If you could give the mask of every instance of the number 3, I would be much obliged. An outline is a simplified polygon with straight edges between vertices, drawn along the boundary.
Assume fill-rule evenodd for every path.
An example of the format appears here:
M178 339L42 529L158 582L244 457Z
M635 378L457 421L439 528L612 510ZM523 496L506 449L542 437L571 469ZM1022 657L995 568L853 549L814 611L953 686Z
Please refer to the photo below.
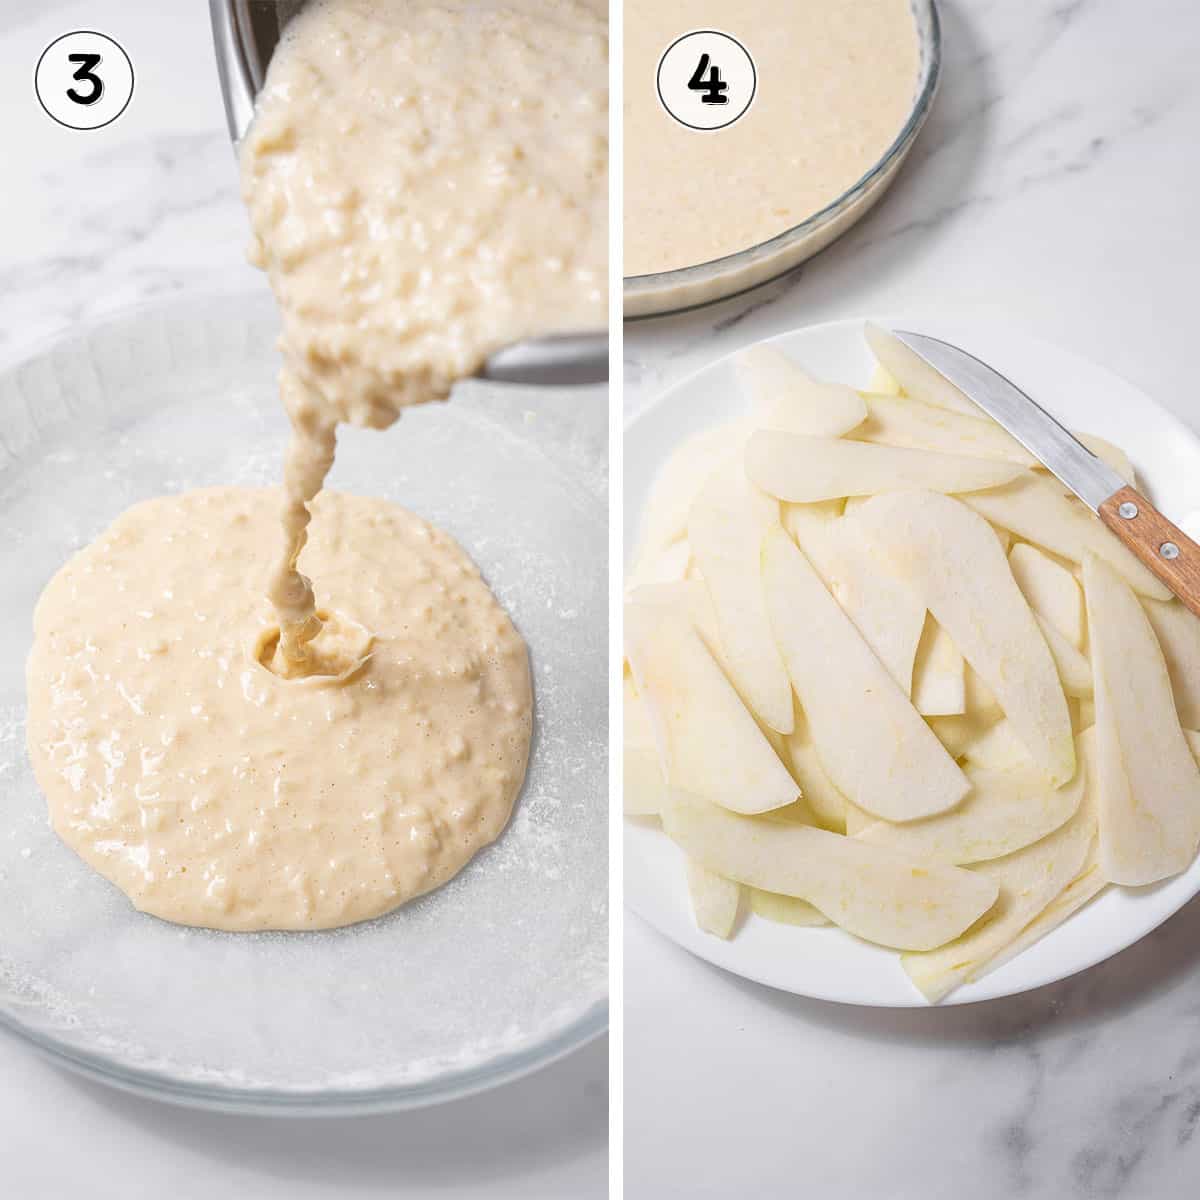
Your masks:
M90 91L83 93L79 92L73 87L68 88L66 94L73 102L85 106L92 105L101 99L104 91L104 83L93 71L102 63L101 55L89 53L76 53L68 55L68 62L79 65L72 77L75 81L86 82L90 85Z

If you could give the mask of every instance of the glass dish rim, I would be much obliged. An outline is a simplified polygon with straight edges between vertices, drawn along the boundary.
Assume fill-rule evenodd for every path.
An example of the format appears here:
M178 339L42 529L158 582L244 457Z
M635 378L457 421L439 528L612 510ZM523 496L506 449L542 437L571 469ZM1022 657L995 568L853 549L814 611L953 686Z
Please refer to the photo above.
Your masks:
M84 1048L21 1021L11 1010L0 1005L0 1034L31 1048L43 1058L78 1075L134 1095L186 1107L240 1115L314 1117L364 1115L404 1111L467 1098L521 1078L555 1062L604 1035L609 1027L609 998L603 994L547 1036L537 1037L514 1049L501 1051L466 1067L444 1071L416 1081L361 1087L298 1087L242 1086L185 1080L167 1070L129 1065L115 1056ZM125 323L142 313L244 299L269 300L270 291L249 286L199 286L166 296L144 298L116 306L74 324L41 333L0 353L0 374L12 374L66 342L85 342L107 327Z
M21 1025L11 1014L0 1009L0 1028L53 1062L83 1076L126 1092L186 1107L243 1115L304 1116L339 1116L396 1112L462 1099L521 1078L572 1053L604 1034L608 1027L608 999L596 1002L549 1038L491 1058L468 1068L442 1073L418 1082L359 1088L292 1089L265 1087L239 1087L183 1081L166 1071L131 1067L97 1052L83 1050L43 1032Z
M642 299L668 287L692 285L710 282L772 251L785 249L825 227L859 199L907 153L930 112L940 80L942 65L942 44L941 21L937 0L909 0L912 6L928 13L928 33L921 43L926 53L921 83L908 118L886 151L864 175L828 204L799 223L759 243L707 261L671 270L623 276L623 300ZM725 295L658 311L623 317L627 321L639 321L675 315L734 297L770 282L774 275Z

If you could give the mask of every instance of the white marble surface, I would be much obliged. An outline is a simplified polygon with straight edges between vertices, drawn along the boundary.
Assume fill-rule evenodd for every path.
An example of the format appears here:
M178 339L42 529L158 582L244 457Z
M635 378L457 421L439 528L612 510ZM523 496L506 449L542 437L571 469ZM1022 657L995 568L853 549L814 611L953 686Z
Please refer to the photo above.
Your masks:
M625 1180L628 1199L819 1196L834 1200L1183 1199L1200 1188L1200 901L1194 902L1143 943L1075 979L1014 999L950 1010L871 1011L801 1000L741 981L686 955L628 915L625 954ZM1171 0L1103 4L1100 0L945 0L947 67L935 113L895 189L850 236L786 279L705 311L626 327L627 413L648 402L666 384L742 345L802 324L867 313L961 314L1011 323L1110 365L1200 430L1194 368L1200 167L1194 141L1200 122L1200 9Z
M217 86L205 5L199 0L4 1L0 6L0 98L5 150L0 202L0 362L22 358L42 340L91 319L170 292L266 287L242 256L247 231ZM51 1066L5 1034L0 1037L0 1194L30 1200L168 1195L185 1199L228 1195L303 1200L331 1197L579 1198L590 1200L607 1194L607 1044L604 1039L541 1072L490 1094L416 1113L348 1120L261 1120L192 1112L115 1093ZM113 125L95 132L73 132L53 124L36 103L31 84L36 57L55 36L74 29L98 29L122 43L133 62L138 82L131 106Z

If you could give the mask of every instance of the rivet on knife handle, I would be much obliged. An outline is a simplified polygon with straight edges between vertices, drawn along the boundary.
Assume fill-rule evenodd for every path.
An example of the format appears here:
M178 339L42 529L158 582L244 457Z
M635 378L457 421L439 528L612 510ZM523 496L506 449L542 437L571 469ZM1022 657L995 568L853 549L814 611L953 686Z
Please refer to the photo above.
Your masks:
M1200 616L1200 546L1165 517L1143 496L1130 486L1116 492L1101 504L1097 511L1104 524L1193 612Z

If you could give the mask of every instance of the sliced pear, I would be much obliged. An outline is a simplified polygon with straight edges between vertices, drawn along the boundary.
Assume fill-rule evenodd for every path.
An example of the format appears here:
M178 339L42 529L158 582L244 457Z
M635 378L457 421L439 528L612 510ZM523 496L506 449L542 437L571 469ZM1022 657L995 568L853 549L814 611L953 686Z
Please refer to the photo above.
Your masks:
M1070 780L1075 770L1074 747L1066 701L1052 655L1030 609L1014 581L1005 556L985 521L960 501L928 491L877 496L855 514L887 569L911 587L994 695L1011 726L1032 757L1056 785Z
M871 825L878 823L878 818L868 813L847 801L845 805L845 832L847 836L854 836Z
M923 634L917 650L913 671L912 701L918 712L925 716L944 716L964 713L966 707L965 684L965 661L946 632L930 616L925 623Z
M862 398L854 389L842 385L819 382L811 378L788 356L768 345L758 345L738 354L734 360L734 368L742 389L749 397L751 409L750 422L757 428L785 430L817 437L838 437L853 429L867 418L867 408Z
M1093 684L1091 667L1087 658L1042 615L1035 613L1035 617L1053 657L1065 694L1073 698L1086 698L1092 696Z
M672 543L655 557L648 555L639 559L626 584L626 591L630 592L642 586L676 582L685 579L691 564L691 548L685 539Z
M740 900L741 889L738 884L708 869L692 859L688 859L686 865L686 876L695 919L698 927L703 931L723 939L731 937L737 917Z
M901 959L904 970L930 1002L938 1002L957 986L974 978L1056 899L1081 872L1095 836L1096 824L1094 809L1085 799L1071 819L1046 837L1008 856L977 864L972 871L996 884L1000 893L996 904L976 926L954 941L926 953L906 954Z
M961 758L975 745L981 741L990 729L1002 720L1002 714L997 710L996 714L967 712L960 715L927 718L927 723L952 757ZM1031 762L1023 748L1016 743L1019 749L1018 762Z
M865 391L872 394L895 396L901 395L901 389L899 383L878 361L873 368L871 376Z
M641 520L641 535L634 568L629 578L640 578L671 544L685 536L689 512L696 495L717 466L740 453L747 431L746 425L728 424L700 431L689 438L673 452L656 476Z
M857 834L859 841L893 850L914 861L951 865L964 865L1007 856L1043 838L1070 820L1079 808L1084 788L1084 771L1079 769L1072 781L1057 790L1048 784L1042 771L1032 767L997 772L971 767L966 771L973 788L961 805L949 813L902 825L878 821Z
M623 743L626 749L638 749L655 750L656 745L652 726L631 673L623 676Z
M806 927L829 925L829 920L817 909L807 902L798 898L765 891L754 888L748 888L751 911L757 915L774 922L795 926Z
M1009 564L1018 585L1033 611L1054 626L1080 651L1085 643L1084 609L1082 592L1073 573L1029 543L1018 543L1009 552Z
M1137 486L1136 471L1126 452L1114 444L1096 435L1075 431L1074 436L1089 450L1114 470L1130 486Z
M1003 771L1035 765L1028 749L1017 734L1010 720L1006 718L989 727L966 746L962 756L970 765L985 769Z
M925 609L904 585L877 570L862 534L851 517L832 521L812 511L823 506L789 505L783 522L842 608L906 695L911 692L915 661L925 621Z
M626 595L626 606L650 607L671 615L677 620L692 626L728 678L733 677L721 642L714 609L708 589L701 578L670 583L644 585Z
M800 790L694 628L660 605L627 603L625 613L626 646L635 681L649 712L668 786L745 813L765 812L796 801Z
M851 434L855 439L880 444L1002 460L1029 468L1038 461L1003 429L989 418L978 415L969 416L915 400L890 396L866 395L868 419Z
M660 814L669 794L657 751L653 749L631 747L627 745L624 750L623 761L623 809L626 816L656 816Z
M1147 615L1127 583L1095 555L1087 555L1083 567L1095 685L1100 857L1106 877L1116 883L1134 886L1148 884L1181 872L1193 861L1200 841L1200 775L1177 715L1167 667Z
M994 971L1039 941L1087 904L1108 885L1098 858L1098 837L1094 836L1083 867L1080 872L1061 894L1024 928L1018 936L990 960L976 970L972 977L976 980Z
M716 469L697 497L689 516L688 539L711 597L725 657L737 690L764 723L783 734L791 731L793 719L792 689L767 618L761 575L761 548L766 531L779 525L779 504L749 483L738 463Z
M1016 464L967 456L836 439L813 438L785 432L762 430L755 432L746 444L745 461L747 475L759 488L785 501L805 503L900 489L923 488L952 494L990 488L1013 480L1023 469Z
M1056 482L1028 471L1007 485L963 497L964 501L989 521L1068 560L1079 563L1089 550L1110 564L1142 595L1161 600L1171 599L1172 593L1120 543L1086 507L1063 494Z
M902 949L929 949L958 936L992 906L999 890L990 880L958 867L918 867L892 852L809 826L784 824L740 817L712 805L673 803L664 815L664 828L689 856L719 874L749 886L806 900L839 926L866 940Z
M976 671L967 663L964 670L964 689L965 713L987 723L993 723L1003 718L1003 711L989 688Z
M793 731L785 740L786 753L793 775L816 822L824 828L837 832L847 831L847 802L825 770L812 739L808 723L802 710L797 706Z
M890 332L872 323L867 323L865 327L866 340L878 361L898 382L905 393L914 399L945 409L971 416L979 417L981 410L975 405L954 385Z
M1178 601L1169 602L1145 601L1144 606L1166 663L1180 721L1187 728L1200 727L1200 620Z
M772 530L764 541L764 581L769 618L820 758L835 787L855 805L888 820L910 820L947 810L959 802L970 785L826 588L805 556L782 530Z

